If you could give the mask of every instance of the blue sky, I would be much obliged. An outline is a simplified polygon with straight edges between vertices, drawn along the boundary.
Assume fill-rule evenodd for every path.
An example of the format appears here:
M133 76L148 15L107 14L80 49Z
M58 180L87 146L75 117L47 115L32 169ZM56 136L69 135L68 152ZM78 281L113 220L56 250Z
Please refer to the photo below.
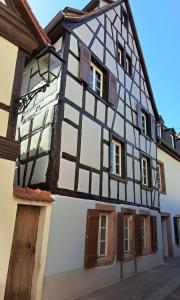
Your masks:
M135 21L139 36L151 82L154 95L159 112L165 120L167 126L177 128L177 131L180 131L180 90L180 62L179 58L180 52L180 1L176 0L168 1L170 0L130 0L131 5ZM34 13L43 27L61 10L66 6L82 9L88 2L88 0L39 0L29 0L29 4L30 4Z

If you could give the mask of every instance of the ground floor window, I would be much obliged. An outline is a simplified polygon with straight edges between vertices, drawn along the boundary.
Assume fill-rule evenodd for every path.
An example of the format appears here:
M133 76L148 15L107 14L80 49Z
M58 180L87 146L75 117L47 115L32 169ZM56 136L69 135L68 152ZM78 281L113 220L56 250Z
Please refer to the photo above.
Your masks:
M115 207L111 205L97 204L95 209L88 209L87 214L86 234L85 255L84 267L87 269L89 268L101 266L113 263L115 255L115 224L116 220L115 215Z
M174 232L176 245L180 245L180 216L176 217L174 217Z
M99 219L99 226L98 243L98 257L102 257L107 255L107 251L108 233L108 214L101 213Z

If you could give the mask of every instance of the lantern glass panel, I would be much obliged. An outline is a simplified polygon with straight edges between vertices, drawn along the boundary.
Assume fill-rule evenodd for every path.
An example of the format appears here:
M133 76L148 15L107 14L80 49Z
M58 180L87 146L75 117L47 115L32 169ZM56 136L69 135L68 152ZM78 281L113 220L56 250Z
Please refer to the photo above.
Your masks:
M50 56L49 53L46 53L46 54L38 58L38 63L40 76L46 81L50 80L49 79L49 60Z
M59 76L62 65L62 61L58 58L60 57L58 57L52 53L50 55L49 70L49 80L52 81L57 78L59 77L57 76Z

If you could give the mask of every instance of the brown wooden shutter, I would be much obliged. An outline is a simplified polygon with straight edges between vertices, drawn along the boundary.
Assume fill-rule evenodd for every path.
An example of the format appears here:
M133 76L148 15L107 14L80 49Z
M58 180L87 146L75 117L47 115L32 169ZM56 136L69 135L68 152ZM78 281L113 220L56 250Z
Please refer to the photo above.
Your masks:
M123 259L124 253L124 213L118 213L117 216L117 261L119 261Z
M157 234L157 220L156 216L151 216L151 232L152 248L152 252L155 253L158 249Z
M150 117L151 121L151 137L155 142L156 140L156 121L154 117L154 116L151 115L151 119Z
M141 131L142 127L142 108L140 103L137 103L137 126Z
M114 106L118 105L117 104L117 79L110 71L109 74L109 78L108 93L108 102Z
M95 265L97 260L98 240L99 219L99 211L95 209L88 209L87 214L86 236L85 255L84 266L86 269L93 268Z
M89 49L84 45L82 43L80 53L80 79L86 83L89 84L89 77L90 69L91 57L91 53Z
M142 235L141 230L142 226L141 228L142 216L140 215L134 215L135 221L135 255L138 256L142 256Z

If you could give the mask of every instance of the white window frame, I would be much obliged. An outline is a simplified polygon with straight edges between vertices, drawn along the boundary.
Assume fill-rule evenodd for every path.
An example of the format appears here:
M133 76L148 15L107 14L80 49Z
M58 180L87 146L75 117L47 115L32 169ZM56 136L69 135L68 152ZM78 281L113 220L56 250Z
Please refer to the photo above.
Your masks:
M124 53L121 47L118 47L118 61L121 66L124 66L124 61L123 63L124 57L123 53L124 55Z
M148 166L148 161L146 157L142 157L142 167L141 165L142 169L142 183L144 186L148 186L149 185L149 181ZM144 168L144 164L145 162L145 166Z
M130 216L128 215L124 215L124 239L123 243L124 245L123 250L125 255L128 255L130 250ZM129 248L125 249L125 241L129 242L127 243L128 247ZM126 228L128 233L126 238L125 233L125 232ZM125 223L127 219L127 226L125 226Z
M141 221L141 232L142 244L142 248L145 249L146 249L147 245L146 229L146 217L144 216L140 217L142 218Z
M117 140L112 139L111 144L112 142L111 152L112 150L111 156L110 156L113 160L112 162L111 160L112 168L112 174L116 175L121 177L122 175L122 145L121 143L116 141ZM120 147L119 148L119 152L120 153L116 154L116 146ZM119 157L119 165L116 160L116 155L120 156ZM116 172L116 168L118 164L119 168L119 173Z
M103 85L104 75L102 71L93 63L91 61L90 67L91 67L93 72L92 85L92 89L95 93L96 91L96 72L100 74L101 78L100 83L100 97L104 96L103 95Z
M161 165L157 163L157 178L158 188L161 193L162 189L162 178L161 175L162 177L161 172Z
M147 118L146 114L142 112L141 114L142 122L142 131L146 136L147 134ZM143 125L144 123L144 127Z
M107 256L108 239L108 214L106 213L100 213L99 220L99 224L98 239L98 257L103 257ZM101 254L100 251L100 247L102 242L105 242L105 253ZM106 232L105 233L105 240L101 240L101 229L102 229L105 228ZM107 226L103 227L101 225L101 221L102 217L106 216L104 217L106 217L106 225Z

